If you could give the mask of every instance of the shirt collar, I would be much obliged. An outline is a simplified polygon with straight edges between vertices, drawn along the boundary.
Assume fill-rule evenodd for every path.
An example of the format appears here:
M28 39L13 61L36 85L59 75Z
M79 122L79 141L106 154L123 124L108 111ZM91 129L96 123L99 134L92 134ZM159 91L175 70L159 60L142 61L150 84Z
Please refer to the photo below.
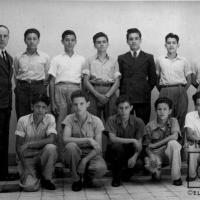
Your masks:
M4 48L5 49L0 49L0 55L3 56L2 54L2 50L5 54L6 53L6 49Z
M181 56L179 56L178 53L174 59L171 60L173 60L181 60ZM165 58L170 60L172 59L169 58L167 54L165 57Z
M137 58L139 54L141 50L141 49L138 49L136 52L136 56ZM134 51L132 50L130 50L132 57L134 55Z
M87 110L87 117L85 123L91 123L92 121L92 116ZM74 117L73 118L74 122L79 122L79 120L74 112Z
M134 123L135 119L133 115L130 115L128 122L131 126L134 126ZM122 124L122 120L119 114L117 114L116 117L116 122L119 126L120 125Z
M66 56L70 58L76 56L77 54L75 51L71 57L64 51L62 54L64 56Z
M95 59L97 59L101 61L101 59L100 59L98 54L96 54L95 57ZM106 54L106 59L109 60L109 56L110 55Z
M157 118L155 118L152 123L152 128L151 126L152 130L154 130L160 128L161 128L161 126L158 122ZM165 125L168 127L172 127L171 126L170 120L169 117Z
M27 49L26 50L23 54L30 55L40 55L40 54L39 50L36 50L36 52L32 54L28 54Z
M33 114L34 113L30 114L29 119L31 124L35 123L34 122L33 118ZM45 116L44 116L41 122L44 123Z

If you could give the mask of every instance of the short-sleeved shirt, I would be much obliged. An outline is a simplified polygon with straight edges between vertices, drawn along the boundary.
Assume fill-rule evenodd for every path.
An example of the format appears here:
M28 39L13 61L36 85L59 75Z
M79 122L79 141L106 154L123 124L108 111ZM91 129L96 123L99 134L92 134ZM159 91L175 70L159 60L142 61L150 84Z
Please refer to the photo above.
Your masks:
M87 75L90 77L90 81L94 83L97 82L108 82L113 83L121 74L119 71L119 66L117 60L118 59L113 59L113 58L107 55L105 60L103 61L97 56L99 55L95 55L95 56L88 58L85 63L83 68L82 73L83 75Z
M55 119L53 115L49 114L45 114L44 118L43 119L38 126L37 128L35 124L34 125L33 114L29 114L22 117L18 120L17 127L15 133L15 135L25 138L25 143L27 142L34 141L38 141L47 137L51 134L57 134L56 127Z
M183 127L188 128L192 129L192 130L196 136L200 137L200 118L198 112L199 111L194 111L187 113L185 120L185 126Z
M156 64L156 71L157 73L160 77L160 85L171 85L182 84L186 84L187 82L186 78L190 73L191 75L192 71L187 60L183 57L181 57L177 55L177 57L171 60L166 56L162 56L157 59Z
M23 53L18 55L14 58L14 75L16 79L21 80L44 80L46 76L49 69L50 61L49 57L46 53L37 50L34 54L31 55L26 52Z
M66 117L62 123L62 125L67 126L71 128L71 137L80 138L95 138L98 134L102 134L103 129L104 131L104 126L101 120L97 117L93 115L88 112L87 113L87 117L85 123L81 125L75 113L71 114ZM84 146L88 146L86 145L81 145Z
M163 127L157 122L157 118L154 120L150 122L146 125L146 134L144 138L144 144L147 145L150 143L156 143L160 141L161 141L167 137L171 135L175 132L178 132L176 133L181 134L180 127L178 122L176 118L170 117L172 118L169 118Z
M192 73L195 74L196 80L196 81L199 85L200 81L200 60L196 61L195 60L192 64Z
M63 82L80 83L81 83L81 70L85 62L85 58L75 53L71 56L71 57L64 52L65 53L60 54L53 58L50 65L49 74L55 77L55 83Z
M145 126L144 122L140 119L132 115L130 115L126 128L124 128L122 124L122 120L119 114L115 114L117 115L110 116L107 121L106 124L106 131L107 131L114 134L118 137L124 138L128 138L141 139L143 136L145 132Z

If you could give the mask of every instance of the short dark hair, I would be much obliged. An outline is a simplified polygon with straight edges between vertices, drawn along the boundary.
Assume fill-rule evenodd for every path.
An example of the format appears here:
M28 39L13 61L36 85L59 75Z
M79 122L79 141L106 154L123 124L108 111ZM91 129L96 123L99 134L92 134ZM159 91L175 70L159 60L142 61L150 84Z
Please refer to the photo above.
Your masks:
M196 105L197 98L198 99L200 99L200 91L198 92L196 92L192 97L194 104Z
M65 30L62 34L62 40L66 39L65 38L65 36L70 35L74 35L74 36L76 40L76 35L74 31L70 30Z
M33 28L29 28L31 29L27 29L24 34L24 39L26 39L27 35L31 33L35 33L37 36L39 40L40 36L40 33L37 29Z
M43 102L44 103L48 106L50 105L50 98L45 94L41 94L43 95L38 95L33 98L31 102L32 104L33 105L39 102Z
M173 103L172 100L167 97L159 97L155 102L154 106L156 110L158 105L159 104L164 103L168 105L169 109L173 109L172 108Z
M130 96L126 95L121 95L117 98L116 102L116 106L117 106L122 103L126 103L125 102L129 103L129 105L132 105Z
M71 101L72 101L76 98L81 97L85 98L85 99L87 103L89 101L89 97L88 96L84 91L80 90L78 90L74 91L71 95Z
M9 34L9 30L7 26L3 25L0 25L0 29L2 27L8 30L8 34Z
M179 36L173 33L168 33L165 37L165 42L167 42L168 38L172 38L176 39L177 43L179 42Z
M131 28L127 30L126 39L128 40L130 34L133 33L138 33L140 38L142 37L142 35L139 29L135 28Z
M102 32L99 32L97 33L93 36L93 41L94 45L96 41L99 37L105 37L108 43L108 36L106 34Z

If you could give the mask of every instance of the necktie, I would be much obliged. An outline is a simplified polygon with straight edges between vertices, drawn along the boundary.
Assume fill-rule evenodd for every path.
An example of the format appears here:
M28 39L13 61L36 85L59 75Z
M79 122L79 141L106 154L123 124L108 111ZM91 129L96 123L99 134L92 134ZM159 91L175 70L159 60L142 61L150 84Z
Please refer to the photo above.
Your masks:
M133 53L133 57L136 58L137 56L137 52L134 51Z
M6 55L4 51L0 52L2 53L3 60L7 63Z

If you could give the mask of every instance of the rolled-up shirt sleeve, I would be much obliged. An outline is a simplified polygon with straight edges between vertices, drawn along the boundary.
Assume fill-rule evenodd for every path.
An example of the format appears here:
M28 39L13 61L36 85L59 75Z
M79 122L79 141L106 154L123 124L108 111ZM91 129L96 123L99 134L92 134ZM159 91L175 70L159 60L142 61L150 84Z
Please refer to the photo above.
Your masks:
M21 117L18 121L16 130L15 131L15 135L17 135L21 137L25 137L26 132L25 131L25 130L24 122Z
M57 62L55 58L53 58L50 63L50 65L48 73L49 74L55 77L56 77L57 73Z
M120 77L121 77L121 73L119 71L119 66L118 61L116 61L114 67L114 79L116 79Z
M86 75L90 76L90 72L91 74L90 69L90 59L88 59L90 58L86 59L85 63L83 64L82 71L82 75Z
M53 134L57 134L56 127L55 117L53 115L49 115L49 121L46 133L47 137L48 136L53 133Z

